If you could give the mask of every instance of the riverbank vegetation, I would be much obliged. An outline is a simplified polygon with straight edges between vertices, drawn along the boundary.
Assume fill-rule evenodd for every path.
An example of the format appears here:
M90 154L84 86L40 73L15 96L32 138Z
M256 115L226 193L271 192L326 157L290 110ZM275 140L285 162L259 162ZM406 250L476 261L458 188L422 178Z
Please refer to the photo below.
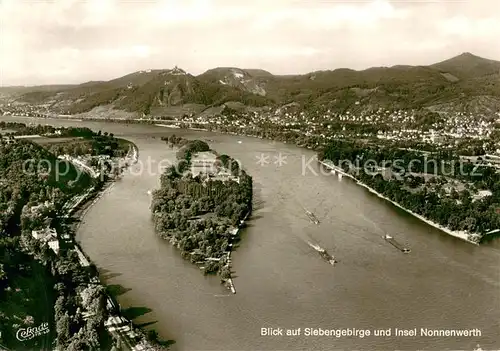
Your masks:
M474 234L471 239L479 240L484 233L500 228L500 174L487 164L479 165L461 160L454 152L440 152L432 154L423 154L419 152L403 150L393 147L370 147L359 142L333 141L318 154L319 160L329 160L363 183L407 209L454 231L463 231Z
M187 141L174 136L165 141L174 145L182 145L177 152L177 164L167 168L161 177L160 188L153 192L151 208L156 229L161 237L170 240L181 252L182 256L192 262L202 265L205 273L218 272L223 277L228 277L227 260L227 253L232 239L243 219L250 213L252 206L253 185L251 176L241 169L237 162L228 155L217 155L205 142L198 140ZM214 162L212 172L200 173L193 177L193 173L191 169L191 160L196 153L212 153ZM220 178L222 172L228 172L231 177Z
M32 236L32 231L48 227L57 217L57 213L71 197L79 194L91 185L92 181L86 173L80 174L71 163L58 163L55 156L40 146L28 141L17 141L9 144L1 143L0 148L0 206L2 210L0 220L0 262L2 266L2 278L0 286L1 303L0 307L2 344L13 349L25 348L48 349L52 348L52 338L56 338L56 344L67 350L78 334L88 347L98 345L94 334L102 332L98 322L93 328L85 325L75 315L78 304L74 302L79 298L76 289L89 280L77 262L70 261L62 245L58 256L42 241L35 240ZM50 334L22 342L15 337L17 329L29 326L35 327L45 322L49 323ZM27 173L22 164L27 160L39 161L44 160L53 166L42 169L36 166ZM63 295L68 303L64 305L66 316L60 315L57 300ZM69 167L68 172L62 167ZM70 305L74 306L73 314Z
M101 179L92 179L88 173L80 171L70 162L58 159L56 155L37 143L22 139L14 139L9 136L0 141L0 344L10 349L69 350L111 349L115 343L105 328L104 323L108 316L105 289L99 284L95 267L83 265L75 249L75 245L62 216L69 210L68 204L103 184ZM43 323L49 323L49 333L22 341L15 336L20 328L37 327ZM67 128L65 134L78 135L89 133L86 129ZM109 143L113 154L117 151L118 145ZM39 130L47 131L45 125ZM17 126L8 126L13 130Z

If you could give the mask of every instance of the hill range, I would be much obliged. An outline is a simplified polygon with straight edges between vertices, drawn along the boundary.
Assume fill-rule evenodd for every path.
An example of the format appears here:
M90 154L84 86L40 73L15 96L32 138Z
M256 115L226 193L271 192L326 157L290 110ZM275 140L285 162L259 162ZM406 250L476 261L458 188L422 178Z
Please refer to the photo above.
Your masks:
M108 81L93 81L77 85L54 85L27 87L0 87L1 100L17 104L43 105L55 113L97 117L177 116L221 111L224 107L230 106L235 109L250 110L287 104L293 102L300 104L303 109L370 110L381 108L392 109L427 109L437 112L456 112L461 111L484 114L500 112L500 62L479 57L467 52L447 60L427 66L414 66L400 65L389 67L375 67L359 71L344 68L327 71L318 71L300 75L274 75L261 69L243 69L231 67L222 67L211 69L197 76L192 75L179 68L146 70L133 73Z

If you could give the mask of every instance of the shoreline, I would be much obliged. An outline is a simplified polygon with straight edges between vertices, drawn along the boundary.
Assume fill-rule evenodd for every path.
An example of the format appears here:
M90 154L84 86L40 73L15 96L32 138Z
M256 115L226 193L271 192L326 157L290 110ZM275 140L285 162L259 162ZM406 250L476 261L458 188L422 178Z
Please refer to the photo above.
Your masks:
M92 188L88 190L86 194L68 211L67 216L71 216L78 220L78 223L74 226L75 238L76 240L76 232L79 228L87 212L108 192L113 188L117 179L109 180L103 183L101 189ZM121 166L120 170L122 174L132 165L138 162L138 147L134 144L130 142L130 149L126 156L124 157L118 162ZM120 163L124 162L125 166Z
M106 290L106 303L109 314L108 318L104 323L105 328L113 339L120 340L132 350L141 349L156 349L149 342L143 329L133 325L133 322L121 314L121 307L116 299L107 290L108 286L102 280L98 271L91 278L90 283L102 285ZM118 178L101 183L100 189L95 186L87 191L72 207L66 210L64 217L76 219L76 223L70 226L74 234L72 240L74 248L79 258L80 266L87 267L93 265L91 258L85 252L82 247L80 242L76 240L76 234L80 227L88 211L107 193L112 189ZM120 168L121 174L132 165L138 162L139 149L134 143L130 142L130 147L127 155L119 160L117 164L126 164ZM118 330L119 325L126 325L125 330Z
M478 243L468 239L469 233L456 231L450 229L428 219L414 212L409 210L392 200L377 192L351 175L338 168L337 166L333 166L318 159L318 162L336 172L348 177L354 181L359 185L364 187L372 193L383 199L388 201L411 215L451 236L455 237L472 244L480 246ZM139 124L152 124L159 127L174 129L184 129L196 131L204 131L225 134L265 139L263 137L247 134L242 134L234 132L225 132L199 128L183 128L173 125L169 125L161 123L166 121L160 120L137 118L139 119L99 118L86 118L86 120L93 121L124 123L128 121L132 121ZM26 116L25 118L65 119L70 120L76 120L76 118L44 117L30 117ZM312 148L297 145L297 147L302 148L310 149Z
M231 256L233 251L234 245L233 246L234 240L239 234L244 224L253 211L251 209L239 223L238 226L234 227L229 231L231 235L225 253L227 261L225 266L229 268L230 272L232 267L231 262L232 264ZM224 284L226 288L232 292L232 294L236 294L236 291L232 276L226 279L221 278L220 276L221 284ZM179 242L172 237L164 238L160 236L163 239L169 242L173 246L177 249L179 249ZM194 263L202 270L204 269L203 263L205 263L208 261L202 261ZM220 261L224 256L223 254L219 259Z
M469 239L469 234L465 232L461 231L454 231L444 226L430 220L421 215L403 207L403 206L387 197L379 193L372 188L365 184L360 181L350 174L347 173L338 167L334 165L326 163L323 161L318 160L319 163L335 172L337 172L343 175L348 177L354 181L359 185L365 188L370 192L383 199L391 203L397 207L412 215L422 221L435 228L440 230L445 233L451 236L455 237L472 244L479 246L479 244Z
M165 120L137 118L108 118L86 117L84 119L68 117L46 116L26 116L8 115L11 117L31 119L35 118L44 119L61 120L70 121L85 122L87 121L126 124L142 124L151 125L164 128L184 130L202 131L226 135L232 135L248 137L262 139L266 139L272 141L279 141L287 144L287 142L251 134L232 132L228 132L203 128L196 128L192 127L184 128L174 124L165 124ZM311 150L314 148L295 144L297 147Z
M234 238L236 238L239 234L241 230L243 225L248 218L251 214L251 209L240 222L238 226L239 227L234 228L232 234L231 238L231 242L228 244L227 257L227 265L230 271L231 271L232 266L231 255L234 247L233 244ZM229 277L227 280L221 279L222 282L225 283L227 288L234 294L236 294L236 291L232 277Z
M220 256L214 257L206 257L199 260L194 260L188 256L191 255L196 255L198 249L192 249L191 251L187 252L181 249L180 240L176 239L174 235L155 230L159 237L169 242L171 245L180 250L181 255L184 259L188 259L202 271L206 275L215 275L219 277L220 281L232 294L236 294L236 291L231 272L232 264L231 257L235 242L245 222L252 213L252 206L251 204L243 217L227 228L224 235L227 236L227 246L220 252ZM217 270L213 270L212 265L207 272L206 265L214 261L220 262ZM172 144L167 140L163 138L161 140L166 140L171 149L179 149L179 143ZM214 150L209 148L209 151L218 156L220 155ZM152 212L155 225L156 223L155 216L158 212ZM181 140L190 141L187 139L181 138ZM253 200L253 190L252 192L252 202ZM223 263L223 266L219 265ZM194 152L195 154L199 152ZM152 194L148 191L150 195Z
M251 216L252 210L249 211L242 220L240 220L239 224L235 227L229 230L231 235L226 250L222 256L217 260L219 260L226 256L227 262L225 266L229 268L230 272L232 267L231 262L232 264L231 256L233 251L235 238L238 236L243 226L247 219ZM236 291L232 276L226 279L220 278L221 284L224 284L226 288L232 292L232 294L236 294ZM171 237L165 237L160 236L162 239L167 241L173 246L177 249L180 249L179 243L175 238ZM194 262L195 265L202 270L204 269L203 264L208 261L200 261L198 262Z

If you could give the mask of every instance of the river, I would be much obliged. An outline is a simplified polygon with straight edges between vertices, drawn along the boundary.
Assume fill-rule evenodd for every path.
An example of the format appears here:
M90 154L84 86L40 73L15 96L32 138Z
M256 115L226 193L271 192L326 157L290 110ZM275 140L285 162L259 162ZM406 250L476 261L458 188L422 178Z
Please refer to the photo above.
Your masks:
M483 349L499 349L500 295L500 243L496 241L478 247L447 235L409 215L347 179L339 180L334 174L319 174L319 166L313 161L310 169L303 167L315 153L291 145L259 139L197 131L175 130L146 125L124 125L112 123L47 120L33 120L42 123L85 126L110 132L133 141L140 148L139 162L88 211L76 237L84 250L105 274L107 284L121 286L126 292L118 297L120 304L138 312L152 310L137 318L136 323L157 322L152 325L163 339L175 339L174 350L421 350L471 350L479 344ZM211 139L210 145L219 152L228 154L239 160L254 180L254 212L242 234L243 240L232 256L237 295L229 295L217 278L203 276L195 266L181 258L178 252L154 233L149 206L151 198L147 191L157 188L159 179L157 162L175 159L175 154L159 139L172 133L192 138ZM373 330L393 328L466 329L479 328L482 335L477 337L392 337L274 336L260 336L261 327L341 329L352 328ZM340 261L334 268L328 264L306 242L317 242ZM411 248L411 254L403 254L381 238L386 232ZM310 223L301 206L313 211L322 222L319 226ZM256 163L261 154L269 157L267 165ZM152 173L139 167L155 162ZM279 154L284 162L281 166L273 162ZM8 117L9 120L28 122L25 118Z

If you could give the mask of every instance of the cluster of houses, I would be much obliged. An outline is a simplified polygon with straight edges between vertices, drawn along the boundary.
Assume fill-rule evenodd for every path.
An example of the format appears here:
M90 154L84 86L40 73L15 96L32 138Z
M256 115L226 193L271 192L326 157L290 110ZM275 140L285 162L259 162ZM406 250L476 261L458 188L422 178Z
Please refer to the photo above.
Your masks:
M68 161L72 163L81 170L86 172L90 174L94 178L100 178L102 170L100 166L106 162L110 163L112 159L109 155L105 155L89 156L91 155L78 156L74 157L66 154L64 155L59 155L58 157L59 159Z
M72 164L76 166L80 169L89 173L93 178L97 178L99 175L99 173L89 166L87 164L81 157L73 157L69 155L65 154L66 155L59 155L58 157L59 159L71 162Z
M15 116L38 117L47 117L52 115L49 110L48 106L37 106L26 104L21 104L7 103L0 106L0 116Z
M306 112L295 106L272 108L256 111L239 113L235 112L228 116L223 114L217 115L196 115L186 116L172 123L178 123L219 126L240 129L247 131L260 129L264 126L273 125L281 129L298 130L306 135L313 135L335 137L342 137L353 136L349 130L344 129L340 132L332 132L330 123L337 122L347 125L379 125L392 126L388 131L386 127L381 129L376 136L381 139L414 140L438 144L450 139L471 138L477 139L488 138L494 128L495 123L490 116L461 113L451 114L445 118L430 125L430 130L423 129L418 127L418 119L422 112L411 109L407 110L388 110L380 108L370 112L354 112L346 111L341 113L328 110L324 112ZM355 136L364 137L373 136L373 134L354 131ZM497 113L496 117L500 122L500 113Z
M494 128L496 123L500 123L500 111L492 116L461 112L447 114L445 118L432 123L429 130L416 127L419 117L422 117L422 111L411 109L388 110L382 107L372 111L349 111L337 112L326 108L316 111L303 111L297 103L292 104L274 108L267 108L246 112L232 112L213 115L209 114L190 114L171 122L173 127L179 124L197 125L201 127L210 125L217 128L228 128L240 130L244 133L266 129L274 126L282 130L298 131L306 136L314 135L325 138L364 137L376 137L380 139L399 140L410 140L439 145L448 142L464 138L481 139L489 138ZM6 114L29 115L45 113L35 107L27 105L5 105L0 107L0 114ZM345 125L371 125L376 127L378 123L382 127L375 135L371 132L352 130L346 130ZM333 131L331 124L336 122L343 124L344 128L340 131ZM391 126L389 130L383 126Z
M500 170L500 152L498 152L498 155L488 154L487 154L480 156L461 156L460 159L463 160L471 162L475 164L480 164L496 168L499 172Z
M45 225L44 227L34 230L32 230L31 234L34 239L46 245L51 249L57 254L59 253L60 243L57 231L49 225ZM32 218L43 216L43 212L53 207L53 203L46 201L35 206L31 206L27 212L24 214ZM69 241L70 237L67 233L62 236L63 240Z

